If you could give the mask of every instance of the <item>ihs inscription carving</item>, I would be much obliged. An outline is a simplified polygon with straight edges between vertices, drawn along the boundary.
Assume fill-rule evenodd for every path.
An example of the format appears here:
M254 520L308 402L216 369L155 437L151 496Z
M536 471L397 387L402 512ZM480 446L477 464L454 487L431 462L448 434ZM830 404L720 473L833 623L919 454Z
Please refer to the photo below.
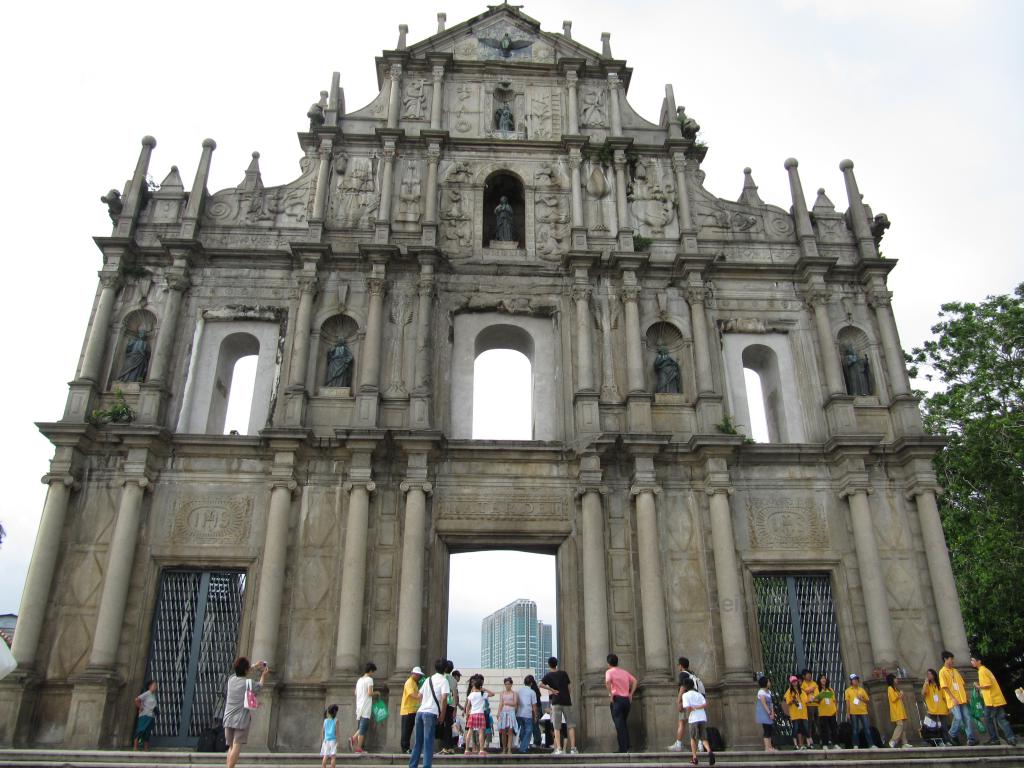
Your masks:
M806 547L826 547L828 543L828 533L822 510L812 500L777 497L753 498L747 504L751 543L752 547L764 549L802 549Z
M252 522L253 498L248 496L216 497L185 498L179 501L174 512L171 539L174 543L213 544L221 545L228 544L244 545L248 543Z

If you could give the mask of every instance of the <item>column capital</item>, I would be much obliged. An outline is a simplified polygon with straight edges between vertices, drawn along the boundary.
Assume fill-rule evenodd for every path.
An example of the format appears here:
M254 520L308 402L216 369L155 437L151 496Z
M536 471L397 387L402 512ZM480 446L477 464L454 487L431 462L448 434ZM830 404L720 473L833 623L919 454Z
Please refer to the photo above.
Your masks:
M671 156L671 163L674 173L681 173L685 172L686 162L686 158L684 152L673 152Z
M623 285L620 291L620 297L623 303L636 302L639 296L640 288L638 285Z
M189 273L186 269L165 271L164 279L168 290L175 291L183 293L191 287L191 281Z
M298 487L298 483L293 479L282 479L273 480L270 484L272 490L279 488L285 488L292 494L294 494Z
M892 292L884 289L876 289L867 291L867 300L869 305L874 308L885 307L891 306Z
M943 490L934 477L930 478L915 478L904 486L904 498L908 500L914 500L919 496L929 493L936 497L942 494Z
M631 496L637 496L646 492L648 492L654 495L658 495L662 493L662 488L656 484L646 483L639 483L631 486L629 492Z
M431 495L433 488L432 483L424 481L414 480L406 480L401 483L399 487L402 493L407 493L411 490L420 490L427 495Z
M152 484L149 478L144 476L130 476L122 479L121 485L125 487L132 483L137 483L140 488L145 491L152 491Z
M377 487L375 482L370 480L350 481L343 483L343 488L346 492L350 492L358 487L365 488L366 492L371 494L375 492Z
M692 305L698 304L703 305L708 297L708 291L706 287L702 285L698 286L688 286L683 289L687 302Z
M578 73L574 70L568 70L565 74L566 84L568 88L575 89L578 82Z
M571 289L571 294L572 298L575 302L588 301L594 292L590 285L574 284Z
M867 478L850 478L843 482L838 491L839 498L846 498L861 493L868 495L872 494L874 490L869 484Z
M103 270L98 273L99 281L103 289L117 289L123 284L123 276L119 269L117 270Z
M303 273L296 278L296 281L301 293L311 294L316 291L318 284L318 278L316 274L309 274Z
M399 63L391 63L389 71L389 77L393 82L397 82L401 78L402 72L402 65Z
M596 484L589 484L585 483L578 486L575 491L576 496L583 496L589 493L596 493L602 496L607 495L609 491L608 487L606 485Z
M707 496L712 497L718 494L725 494L731 497L734 493L734 489L729 485L721 481L712 481L705 484L704 489Z
M435 142L428 143L427 154L428 162L435 164L438 163L441 155L441 148L439 143Z
M378 277L368 277L366 282L368 293L375 296L382 296L385 292L386 282L384 278Z
M619 75L615 72L609 72L607 75L607 81L610 87L618 87L620 80Z
M434 83L440 83L443 79L445 72L445 67L442 65L434 65L432 68L432 78Z
M826 286L813 286L805 290L803 294L804 300L809 307L826 306L831 302L831 293Z
M620 167L625 166L627 160L625 150L621 149L614 149L613 152L613 164Z
M79 490L80 484L74 475L67 473L49 473L41 477L41 483L48 485L55 483L60 483L72 490Z

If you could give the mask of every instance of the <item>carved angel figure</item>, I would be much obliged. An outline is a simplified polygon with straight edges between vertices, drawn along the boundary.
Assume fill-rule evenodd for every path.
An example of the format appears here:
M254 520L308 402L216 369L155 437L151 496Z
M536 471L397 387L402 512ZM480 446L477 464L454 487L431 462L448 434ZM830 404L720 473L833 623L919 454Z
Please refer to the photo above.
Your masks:
M533 45L534 41L530 40L512 40L508 32L506 32L501 39L490 38L477 36L478 42L486 46L499 50L503 58L509 58L512 51L529 47Z
M421 119L426 107L426 101L425 82L422 78L411 82L407 85L403 97L403 117L410 119Z

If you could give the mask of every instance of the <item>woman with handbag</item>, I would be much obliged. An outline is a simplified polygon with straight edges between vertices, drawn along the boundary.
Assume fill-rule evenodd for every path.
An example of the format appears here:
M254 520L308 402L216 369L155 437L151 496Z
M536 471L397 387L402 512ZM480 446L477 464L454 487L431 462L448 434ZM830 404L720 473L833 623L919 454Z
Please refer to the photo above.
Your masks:
M226 742L228 749L226 760L227 768L235 768L243 745L247 742L252 710L259 707L257 695L264 683L269 672L267 662L259 662L254 668L262 672L257 683L248 677L251 667L249 660L245 657L238 657L233 664L234 675L228 679L226 687L224 716L223 721Z

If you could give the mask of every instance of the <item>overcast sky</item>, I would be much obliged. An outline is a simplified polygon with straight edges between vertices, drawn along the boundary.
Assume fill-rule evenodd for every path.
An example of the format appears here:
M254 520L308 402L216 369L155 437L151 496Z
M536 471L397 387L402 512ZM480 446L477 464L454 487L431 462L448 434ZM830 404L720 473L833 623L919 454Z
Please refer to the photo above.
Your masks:
M296 132L307 128L306 111L338 69L350 111L363 106L376 95L375 56L395 46L398 23L408 23L410 43L435 32L437 11L447 12L449 27L486 9L482 2L359 4L321 1L218 3L181 0L174 3L10 3L6 5L0 86L5 117L0 123L5 299L0 306L6 339L2 400L8 414L0 454L0 518L9 533L0 553L0 613L16 611L45 491L40 481L53 450L32 423L60 418L92 303L101 256L90 238L111 233L102 194L131 177L143 134L158 138L150 173L159 183L174 163L190 188L204 137L216 139L210 191L239 184L252 151L259 150L265 185L283 184L299 175ZM735 2L586 2L529 3L524 9L551 32L572 18L574 38L599 50L601 31L610 31L613 54L634 68L628 100L640 114L656 122L667 81L674 84L677 102L701 123L710 150L704 165L707 189L729 200L740 195L743 166L751 166L763 200L788 209L791 203L783 160L797 156L808 203L822 186L840 209L847 207L838 162L851 157L867 203L893 220L882 251L901 262L889 279L903 343L908 348L926 339L941 302L1008 292L1024 275L1013 227L1022 210L1021 175L1024 3L944 0L794 0Z

